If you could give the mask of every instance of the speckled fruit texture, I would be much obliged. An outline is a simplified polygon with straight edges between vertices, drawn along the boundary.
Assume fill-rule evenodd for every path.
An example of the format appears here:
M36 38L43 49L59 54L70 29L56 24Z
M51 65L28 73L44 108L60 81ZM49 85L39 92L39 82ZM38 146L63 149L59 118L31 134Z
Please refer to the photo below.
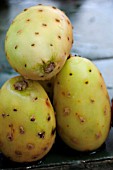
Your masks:
M18 162L29 162L38 160L45 156L50 150L54 142L56 134L55 130L56 128L56 122L53 108L47 95L45 91L42 87L37 81L27 80L20 76L18 76L8 80L2 87L0 91L0 149L3 153L5 155L12 160Z
M105 141L108 135L110 128L111 115L110 102L106 86L103 79L101 74L97 68L90 60L80 57L72 57L68 59L63 68L60 72L56 77L54 87L54 106L56 111L57 129L59 134L65 143L74 149L81 151L91 151L96 149L100 147Z
M69 19L61 10L56 8L57 7L38 5L26 9L22 12L14 19L7 32L5 42L5 50L7 58L11 66L18 72L27 79L40 80L48 80L59 72L63 66L70 52L72 46L73 40L73 34L72 27L71 23Z

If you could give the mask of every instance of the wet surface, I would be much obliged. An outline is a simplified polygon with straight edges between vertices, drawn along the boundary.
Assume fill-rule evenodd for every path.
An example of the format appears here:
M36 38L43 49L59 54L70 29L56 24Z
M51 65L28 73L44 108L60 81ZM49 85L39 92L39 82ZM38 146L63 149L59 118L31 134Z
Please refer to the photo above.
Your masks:
M73 30L74 34L74 43L72 49L72 54L78 54L84 57L91 59L96 65L99 69L103 76L109 93L110 99L113 98L113 41L113 0L66 0L59 1L61 0L42 0L41 3L46 5L55 6L64 11L70 19L74 28ZM113 165L113 130L111 127L110 133L106 142L99 150L94 152L85 154L73 151L67 147L58 142L53 148L51 152L42 160L31 164L18 164L7 160L1 153L0 158L0 169L4 170L5 169L38 169L42 168L43 169L49 169L51 166L54 169L61 167L65 169L73 169L77 168L77 170L80 168L85 170L88 166L93 170L88 163L90 162L100 162L100 165L97 163L98 167L95 166L95 170L98 169L104 165L104 169L112 169ZM35 5L41 2L38 0L27 0L23 1L19 0L8 0L10 1L1 0L0 3L0 87L8 79L18 74L11 68L6 59L4 48L4 42L6 33L8 28L15 16L25 8Z

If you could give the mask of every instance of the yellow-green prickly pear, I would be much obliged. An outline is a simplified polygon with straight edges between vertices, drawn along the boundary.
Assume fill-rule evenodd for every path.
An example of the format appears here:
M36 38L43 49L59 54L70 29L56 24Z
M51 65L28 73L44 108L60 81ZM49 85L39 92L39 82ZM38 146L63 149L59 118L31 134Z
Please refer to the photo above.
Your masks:
M55 138L55 134L56 122L54 114L54 111L46 92L45 91L42 87L37 81L27 80L20 76L19 76L9 79L2 87L0 93L0 149L3 153L5 155L11 159L12 160L18 162L30 162L38 160L44 157L50 150L54 142Z
M110 102L107 89L104 81L100 72L96 66L89 60L85 58L80 57L72 57L67 60L63 68L56 77L54 84L54 105L56 113L57 127L58 132L63 141L69 146L74 149L80 151L92 151L100 147L105 141L108 135L110 129L111 113L110 106Z
M53 91L54 81L55 77L54 77L49 80L39 80L38 82L40 83L47 93L49 97L51 102L53 101Z
M14 19L7 32L5 42L5 50L7 58L7 59L12 67L23 76L27 79L38 80L47 80L51 78L57 74L60 71L64 64L70 52L72 46L73 40L73 32L71 23L68 17L59 9L55 7L51 6L37 5L38 6L33 6L28 8L23 11Z

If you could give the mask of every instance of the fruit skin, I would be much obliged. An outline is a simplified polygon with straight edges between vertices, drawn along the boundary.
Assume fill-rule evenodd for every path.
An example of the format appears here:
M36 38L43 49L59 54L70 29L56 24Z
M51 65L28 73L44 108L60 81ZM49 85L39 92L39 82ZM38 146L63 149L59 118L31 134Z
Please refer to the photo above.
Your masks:
M57 129L60 136L65 143L72 148L79 151L92 151L100 147L105 141L108 135L110 129L111 113L110 106L110 102L106 86L101 74L96 66L89 60L85 58L80 57L72 57L67 60L63 68L60 72L56 77L54 84L54 105L56 113Z
M5 83L2 87L0 93L0 149L3 154L12 160L18 162L30 162L38 160L44 157L50 150L54 143L56 134L55 130L56 126L56 122L53 108L47 95L45 91L40 84L36 81L26 80L22 77L21 76L17 76L17 77L12 78Z
M5 52L8 60L11 66L24 77L27 79L38 80L47 80L51 78L57 74L60 71L64 64L70 52L72 46L73 40L73 32L71 23L68 17L61 10L51 6L36 5L38 6L33 6L23 11L14 19L7 32L5 42Z
M40 83L47 93L50 99L51 103L53 103L53 93L54 81L55 77L54 77L49 80L44 80L46 81L42 80L38 81Z

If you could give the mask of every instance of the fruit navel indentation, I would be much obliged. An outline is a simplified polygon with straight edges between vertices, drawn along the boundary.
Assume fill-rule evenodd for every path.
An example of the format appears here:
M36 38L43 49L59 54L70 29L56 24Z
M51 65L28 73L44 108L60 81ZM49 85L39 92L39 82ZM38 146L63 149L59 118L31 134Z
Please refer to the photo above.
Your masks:
M24 81L17 81L14 85L15 90L21 91L26 89L28 86L28 85L27 81L23 80Z
M44 71L45 73L49 73L53 71L55 68L55 63L54 62L50 62L49 64L45 66Z

